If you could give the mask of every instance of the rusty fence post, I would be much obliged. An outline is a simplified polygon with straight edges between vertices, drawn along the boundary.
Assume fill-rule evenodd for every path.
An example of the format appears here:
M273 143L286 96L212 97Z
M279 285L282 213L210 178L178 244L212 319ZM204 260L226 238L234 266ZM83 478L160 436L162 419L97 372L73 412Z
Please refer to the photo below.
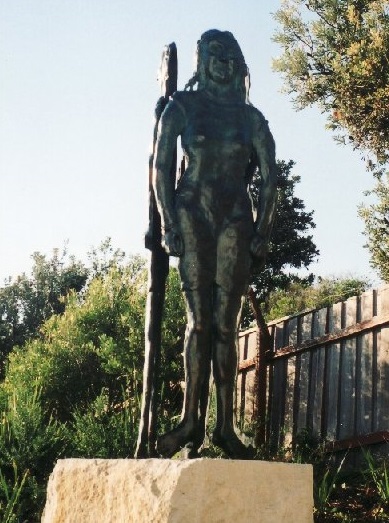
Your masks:
M267 388L267 365L266 356L267 352L271 350L272 340L269 331L252 287L249 287L248 295L258 328L257 341L257 348L255 362L255 396L253 418L256 424L255 443L256 447L258 448L264 445L266 441L266 428L267 406L266 398Z

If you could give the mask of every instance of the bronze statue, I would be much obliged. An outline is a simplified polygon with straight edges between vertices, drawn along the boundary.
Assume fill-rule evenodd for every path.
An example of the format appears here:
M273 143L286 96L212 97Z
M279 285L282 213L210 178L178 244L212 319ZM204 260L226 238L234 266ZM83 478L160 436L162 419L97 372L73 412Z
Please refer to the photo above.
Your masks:
M247 458L250 454L234 431L233 400L237 363L236 341L242 300L247 288L252 256L264 263L276 205L276 182L275 145L266 120L248 101L248 71L241 49L231 33L211 29L202 35L197 48L197 70L183 91L174 94L164 110L159 123L154 159L153 185L156 202L161 218L162 244L168 255L180 257L178 265L187 309L187 325L184 350L185 374L185 390L182 416L178 427L158 438L157 451L161 456L170 457L186 445L195 456L203 441L205 433L205 409L211 366L215 382L217 402L217 418L212 441L233 458ZM178 137L180 137L186 166L175 188L171 183L171 165ZM248 188L251 177L257 165L261 173L261 188L258 208L254 214Z

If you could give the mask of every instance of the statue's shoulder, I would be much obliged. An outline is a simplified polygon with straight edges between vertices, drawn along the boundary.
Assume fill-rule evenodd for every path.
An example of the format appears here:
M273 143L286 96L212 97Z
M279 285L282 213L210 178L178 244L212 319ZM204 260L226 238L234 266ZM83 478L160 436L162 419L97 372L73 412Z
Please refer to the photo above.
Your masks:
M266 128L268 127L268 122L267 120L261 111L254 106L250 104L247 104L247 109L249 116L250 119L252 123L257 129Z
M198 92L196 91L177 91L171 96L171 101L177 103L177 104L182 106L184 109L189 107L193 104L198 100Z
M166 104L166 100L161 96L163 110L161 118L164 122L172 120L182 119L182 117L186 117L187 109L186 111L187 101L187 93L182 91L177 91L172 95L171 95ZM158 103L157 108L158 110Z
M177 116L175 117L181 118L183 117L186 121L190 116L193 112L198 104L198 95L197 91L176 91L170 98L167 108L173 114Z
M195 93L196 92L190 91L177 91L172 95L171 99L174 100L181 102L183 102L187 101L191 99Z
M248 103L246 106L250 117L254 122L259 122L263 123L267 121L262 112L254 106L252 104Z

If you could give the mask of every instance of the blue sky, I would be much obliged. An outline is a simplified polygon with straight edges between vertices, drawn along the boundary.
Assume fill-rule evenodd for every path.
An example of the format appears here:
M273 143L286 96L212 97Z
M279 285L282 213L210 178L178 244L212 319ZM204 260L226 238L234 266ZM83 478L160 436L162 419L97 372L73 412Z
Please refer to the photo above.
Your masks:
M179 66L179 88L183 87L193 70L193 59L196 41L205 30L215 28L232 31L240 44L251 72L251 102L265 114L276 141L278 159L296 161L294 172L302 177L296 193L315 214L314 240L321 252L318 262L311 266L312 272L320 276L353 274L378 279L369 267L362 222L357 216L357 205L365 199L363 192L373 186L372 176L366 172L358 153L336 144L325 128L325 117L316 109L295 112L289 98L280 92L282 79L271 70L271 59L280 52L271 39L275 26L271 15L280 5L280 1L236 0L157 1L102 0L0 0L0 184L1 195L0 218L0 281L30 269L32 252L39 251L49 255L54 247L62 247L67 240L69 252L83 259L91 248L110 235L114 245L130 253L145 254L143 238L147 217L147 164L152 131L152 114L159 92L156 75L163 46L173 40L177 43Z

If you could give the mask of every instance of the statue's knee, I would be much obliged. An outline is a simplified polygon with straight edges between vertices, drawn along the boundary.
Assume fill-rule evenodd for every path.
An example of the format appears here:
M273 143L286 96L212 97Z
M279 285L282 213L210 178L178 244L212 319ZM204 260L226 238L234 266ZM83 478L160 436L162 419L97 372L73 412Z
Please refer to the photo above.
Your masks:
M193 335L200 336L208 336L210 333L210 324L204 319L195 319L197 320L192 319L192 320L188 322L188 332Z
M229 345L235 342L236 333L234 328L231 326L218 324L214 324L214 326L213 330L215 342Z

